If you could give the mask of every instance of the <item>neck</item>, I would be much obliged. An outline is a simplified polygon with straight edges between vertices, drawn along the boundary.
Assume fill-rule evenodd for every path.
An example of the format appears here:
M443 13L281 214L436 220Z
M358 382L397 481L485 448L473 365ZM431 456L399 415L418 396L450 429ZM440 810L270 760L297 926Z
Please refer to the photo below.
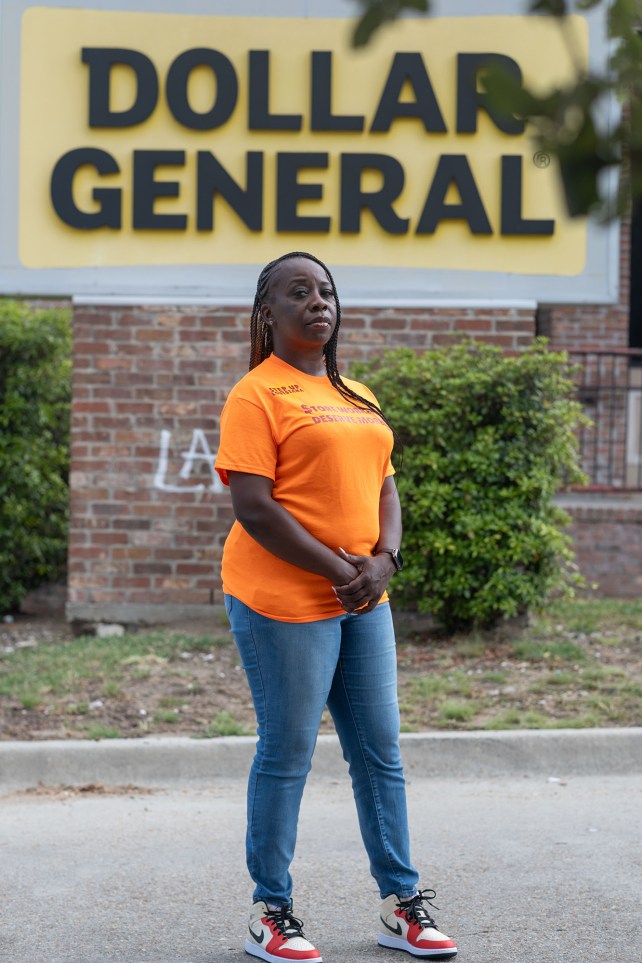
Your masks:
M324 354L310 356L306 354L292 353L274 349L273 355L293 367L311 376L322 376L326 374L326 368Z

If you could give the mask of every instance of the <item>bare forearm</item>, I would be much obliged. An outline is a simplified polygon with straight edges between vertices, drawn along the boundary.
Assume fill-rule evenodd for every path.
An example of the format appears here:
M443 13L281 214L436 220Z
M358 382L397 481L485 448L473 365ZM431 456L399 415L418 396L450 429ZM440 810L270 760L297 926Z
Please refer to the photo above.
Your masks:
M298 567L329 579L334 584L340 584L353 578L356 571L352 566L312 535L282 506L272 499L269 503L260 505L251 514L247 513L237 519L248 534L265 549L279 558Z
M402 520L401 507L396 487L392 481L386 481L379 505L379 522L380 530L379 537L375 552L385 549L390 550L400 547L402 535Z

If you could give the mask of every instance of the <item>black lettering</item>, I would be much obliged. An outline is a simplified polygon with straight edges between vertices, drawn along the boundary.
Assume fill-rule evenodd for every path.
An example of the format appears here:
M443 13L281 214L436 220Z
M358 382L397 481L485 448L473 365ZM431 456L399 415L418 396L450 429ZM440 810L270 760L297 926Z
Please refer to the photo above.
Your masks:
M155 200L159 197L179 197L179 183L175 181L160 182L155 180L156 168L160 166L185 166L185 151L160 150L154 151L140 150L133 153L133 228L137 230L184 230L187 225L187 216L183 214L159 214L154 211Z
M361 216L363 208L368 208L378 223L385 232L396 235L408 233L408 218L400 218L394 210L393 203L402 191L405 180L404 168L399 161L388 154L341 154L341 214L340 229L342 233L358 233L361 228ZM383 176L383 182L379 190L366 192L361 187L362 173L367 170L378 170Z
M365 118L359 115L333 115L332 110L332 52L327 51L312 51L311 70L311 131L363 131Z
M313 216L300 216L297 212L298 201L306 199L319 200L323 195L322 184L302 184L298 182L298 174L301 169L311 168L324 169L328 168L328 153L278 153L277 158L277 195L276 228L278 232L310 232L329 233L331 221L329 217Z
M380 132L387 132L396 118L416 118L422 121L427 132L444 133L447 129L442 115L421 54L408 52L396 53L371 127L371 131ZM399 100L402 90L406 82L410 83L416 100L409 102Z
M521 135L525 128L525 122L510 114L505 113L491 103L486 93L478 89L478 78L480 71L492 67L500 68L521 84L522 80L522 73L518 63L506 55L494 53L458 54L457 107L457 133L473 133L477 131L477 118L479 108L484 109L497 128L506 134Z
M93 148L79 148L70 151L62 156L55 165L51 179L51 199L55 212L62 221L71 227L83 230L89 230L105 227L116 229L121 228L121 188L93 188L92 198L99 203L99 210L92 212L81 211L76 205L73 195L73 183L76 172L83 166L93 166L101 176L118 173L120 169L115 159L107 152Z
M554 235L555 227L555 220L546 220L526 219L522 217L523 185L523 158L518 155L503 155L502 160L501 215L501 235L533 236L535 235L548 236Z
M227 122L232 115L236 106L238 94L238 81L234 67L228 58L218 51L208 48L193 48L182 53L174 60L169 69L166 82L166 97L171 112L176 120L186 128L197 130L212 130L220 127ZM194 111L188 101L188 83L191 72L198 66L205 66L211 69L216 82L216 92L212 106L207 112L201 113Z
M230 175L210 151L197 151L197 212L196 225L198 231L212 231L214 224L214 199L218 194L224 199L250 230L261 232L263 225L263 152L248 152L246 156L246 189L242 188Z
M157 73L151 60L139 51L123 48L92 48L84 47L82 51L82 62L89 65L89 126L110 128L134 126L143 122L151 116L157 104L159 87ZM115 64L124 65L132 69L136 78L136 93L134 102L130 108L122 111L112 111L110 107L110 81L112 68Z
M442 220L466 220L473 235L489 235L493 232L467 158L463 155L442 155L439 160L435 174L416 230L416 234L433 234ZM455 184L460 197L460 204L447 204L445 198L451 184Z
M302 115L272 114L269 107L270 93L269 79L270 75L269 62L270 55L269 51L254 50L249 52L249 114L248 126L250 130L300 130L302 126Z

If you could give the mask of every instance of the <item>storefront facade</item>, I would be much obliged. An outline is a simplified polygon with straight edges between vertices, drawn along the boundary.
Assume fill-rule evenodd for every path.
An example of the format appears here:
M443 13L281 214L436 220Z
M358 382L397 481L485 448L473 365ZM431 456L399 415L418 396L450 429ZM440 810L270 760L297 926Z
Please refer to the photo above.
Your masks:
M39 3L11 0L2 9L3 72L20 78L19 104L0 103L5 127L0 156L0 200L6 213L0 260L0 285L3 293L74 299L74 372L68 617L73 621L159 622L187 616L208 618L221 600L218 573L223 541L231 521L230 501L212 470L220 408L231 385L247 370L249 311L260 266L286 250L310 250L331 265L344 307L340 365L404 344L422 350L468 336L518 352L541 333L571 352L610 350L623 359L618 377L632 403L629 228L568 219L551 158L535 150L522 123L491 108L479 86L479 73L491 59L531 81L564 83L573 68L556 27L545 18L517 17L503 1L442 3L431 18L405 20L382 34L364 53L349 49L354 6L342 0L321 4L288 0L270 5L270 17L257 14L255 3L152 2ZM582 566L612 592L606 549L594 560L598 526L608 544L631 542L630 595L642 584L639 543L629 537L642 526L631 468L625 466L614 511L604 499L574 508L574 533ZM592 14L572 19L575 43L587 65L605 57L604 26ZM596 485L604 471L604 452L594 459Z

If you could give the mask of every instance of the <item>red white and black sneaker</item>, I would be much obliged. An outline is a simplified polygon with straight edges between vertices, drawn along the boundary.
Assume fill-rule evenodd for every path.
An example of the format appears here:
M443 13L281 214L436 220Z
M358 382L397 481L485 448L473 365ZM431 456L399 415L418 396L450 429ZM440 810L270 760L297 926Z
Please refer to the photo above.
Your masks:
M384 900L381 907L380 918L384 928L379 934L378 943L383 946L403 950L416 957L427 957L433 960L445 960L453 958L457 953L457 948L453 940L438 930L435 922L429 914L423 903L433 904L429 901L436 896L434 890L427 889L419 892L409 900L400 900L394 893Z
M250 916L249 925L250 937L246 939L244 948L247 953L273 963L281 963L281 961L314 961L314 963L322 963L322 958L319 952L304 936L302 929L304 923L292 915L291 907L287 906L271 911L263 900L253 904Z

